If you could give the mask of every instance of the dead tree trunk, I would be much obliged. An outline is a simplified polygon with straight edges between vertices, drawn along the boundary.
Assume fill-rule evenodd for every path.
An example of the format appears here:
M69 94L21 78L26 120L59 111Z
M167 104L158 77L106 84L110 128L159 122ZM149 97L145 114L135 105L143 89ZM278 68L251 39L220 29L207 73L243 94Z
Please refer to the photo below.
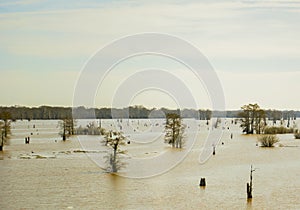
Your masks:
M4 133L2 130L1 135L1 140L0 147L0 151L3 151L4 141Z
M252 189L249 183L247 183L247 198L250 199L252 198Z
M254 170L252 169L252 165L251 164L250 177L250 183L247 183L247 189L246 187L247 191L247 198L250 199L252 198L252 172L256 170Z

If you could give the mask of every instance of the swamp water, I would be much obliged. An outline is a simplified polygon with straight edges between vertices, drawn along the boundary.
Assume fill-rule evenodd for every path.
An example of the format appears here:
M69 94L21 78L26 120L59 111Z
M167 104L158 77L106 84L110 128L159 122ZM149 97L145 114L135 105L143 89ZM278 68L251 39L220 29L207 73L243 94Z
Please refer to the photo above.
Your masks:
M255 135L242 135L239 125L232 124L230 119L222 119L223 124L217 129L222 129L223 133L222 137L216 146L216 156L211 156L205 163L199 164L199 156L203 150L207 136L212 127L206 125L206 121L198 121L186 120L187 147L191 148L182 161L180 156L185 151L174 151L167 145L163 143L163 120L144 120L124 120L118 123L131 143L124 147L128 152L124 161L128 162L127 167L120 172L121 176L108 174L99 165L105 154L105 148L100 144L101 136L73 136L64 143L58 134L59 130L58 121L53 120L43 121L19 121L12 123L12 135L9 143L0 154L0 209L300 209L300 140L295 140L292 134L278 135L281 146L273 148L262 148L256 146L257 139ZM253 198L251 202L247 202L246 193L246 184L249 180L250 168L251 164L256 169L253 173ZM101 120L102 128L113 129L116 123L109 120ZM206 188L200 188L199 184L201 177L206 177ZM90 120L78 120L77 124L85 126ZM178 160L174 166L168 162L168 158L174 158ZM30 135L30 144L25 144L23 139ZM146 174L157 174L147 178L140 178ZM165 154L170 154L165 160L159 159ZM136 178L132 178L133 174L137 174ZM233 139L229 138L232 132ZM146 161L156 159L156 161Z

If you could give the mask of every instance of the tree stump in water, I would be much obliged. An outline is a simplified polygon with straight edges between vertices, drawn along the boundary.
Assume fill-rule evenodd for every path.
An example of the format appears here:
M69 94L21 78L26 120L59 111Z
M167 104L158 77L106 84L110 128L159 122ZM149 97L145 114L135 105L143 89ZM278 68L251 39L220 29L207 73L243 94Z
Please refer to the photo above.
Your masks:
M199 186L201 187L205 187L206 185L206 183L205 178L201 178Z

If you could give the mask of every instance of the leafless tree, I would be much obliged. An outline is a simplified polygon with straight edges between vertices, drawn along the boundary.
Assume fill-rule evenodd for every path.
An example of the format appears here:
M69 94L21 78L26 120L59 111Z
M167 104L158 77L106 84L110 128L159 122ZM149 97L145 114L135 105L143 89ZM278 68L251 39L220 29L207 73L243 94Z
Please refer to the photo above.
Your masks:
M125 163L120 159L122 159L121 155L123 155L127 153L127 151L126 150L122 150L121 146L125 146L126 144L126 138L123 134L123 133L116 131L109 131L105 133L104 143L109 149L107 152L107 157L106 155L108 166L108 171L115 173L125 166Z
M182 120L180 116L178 114L174 113L170 113L166 115L165 134L165 139L164 137L165 143L171 144L173 148L182 148L184 143L185 138L184 133L185 129L185 125L183 123L182 125Z
M59 122L61 130L60 131L60 135L62 136L62 140L64 141L70 136L75 134L75 127L74 129L76 122L73 118L66 118L64 119Z

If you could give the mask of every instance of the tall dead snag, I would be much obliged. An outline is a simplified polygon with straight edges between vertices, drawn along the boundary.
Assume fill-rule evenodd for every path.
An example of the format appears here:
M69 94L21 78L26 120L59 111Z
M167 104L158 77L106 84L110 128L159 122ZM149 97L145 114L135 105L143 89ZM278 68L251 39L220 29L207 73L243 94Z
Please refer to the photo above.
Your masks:
M251 166L250 175L250 183L247 183L247 198L250 199L252 198L252 172L256 171L252 168L252 164Z

